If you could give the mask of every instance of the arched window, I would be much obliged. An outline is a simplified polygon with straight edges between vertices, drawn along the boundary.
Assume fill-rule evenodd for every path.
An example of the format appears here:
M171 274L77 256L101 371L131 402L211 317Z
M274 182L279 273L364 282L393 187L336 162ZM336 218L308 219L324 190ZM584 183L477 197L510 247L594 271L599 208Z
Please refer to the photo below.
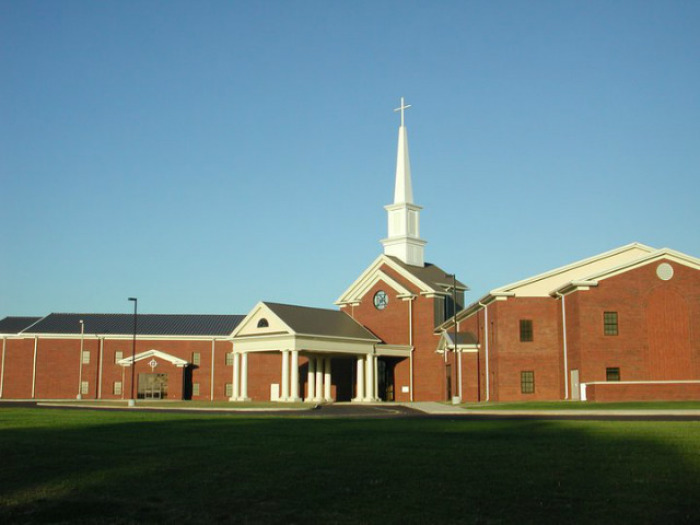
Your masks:
M257 326L259 328L264 328L269 327L269 324L266 318L261 318L258 323Z

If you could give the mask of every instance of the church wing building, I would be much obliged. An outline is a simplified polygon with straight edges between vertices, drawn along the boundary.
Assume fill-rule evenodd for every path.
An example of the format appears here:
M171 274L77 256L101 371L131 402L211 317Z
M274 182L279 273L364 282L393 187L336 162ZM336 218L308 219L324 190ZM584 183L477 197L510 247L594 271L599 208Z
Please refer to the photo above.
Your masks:
M457 332L475 335L478 346L478 401L569 400L609 401L665 399L676 400L700 399L700 260L669 249L657 249L634 243L494 290L460 312L457 317ZM455 329L453 319L439 327L447 334Z
M2 353L0 363L0 399L132 399L224 399L231 388L231 373L232 345L229 336L244 317L239 315L164 315L140 314L135 328L133 316L128 314L70 314L54 313L42 318L24 318L8 317L0 322L0 337L2 341Z
M700 399L700 260L675 251L631 244L491 291L465 308L466 284L425 258L426 241L420 237L420 206L414 203L404 102L401 98L393 203L387 205L387 236L381 241L383 251L336 299L337 310L260 302L246 315L51 314L45 317L9 317L1 320L0 399L164 399L303 402L461 401L590 400Z

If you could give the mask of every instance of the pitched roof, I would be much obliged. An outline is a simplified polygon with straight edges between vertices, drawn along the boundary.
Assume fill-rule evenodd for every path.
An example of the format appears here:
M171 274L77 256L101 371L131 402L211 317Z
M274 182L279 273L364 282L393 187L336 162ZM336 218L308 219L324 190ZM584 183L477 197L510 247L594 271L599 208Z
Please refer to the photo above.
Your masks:
M395 257L382 254L350 285L336 301L337 306L359 301L368 290L372 286L380 279L396 290L399 295L408 295L412 293L385 273L382 268L385 265L396 272L418 289L418 293L427 294L448 294L453 285L453 276L449 274L434 264L427 263L422 267L409 265ZM459 281L456 281L457 289L461 291L468 290L467 286Z
M165 336L228 336L245 316L239 315L230 315L146 314L138 314L137 319L137 334L142 335ZM84 321L84 330L86 334L110 335L128 335L133 334L134 326L134 316L130 314L77 314L51 313L23 332L28 333L53 334L81 334L80 320Z
M436 290L452 289L453 283L453 275L447 273L439 267L431 263L426 262L424 267L413 266L405 263L393 256L387 256L393 261L405 270L431 287ZM456 280L457 289L468 290L467 286L458 280Z
M547 297L551 291L569 282L585 278L590 275L640 259L656 251L654 248L638 243L633 243L608 251L546 272L526 279L497 288L491 291L491 295L511 294L516 296L539 297Z
M29 317L11 316L0 320L0 334L18 334L41 319L41 317Z
M598 285L597 281L662 258L666 258L696 268L700 268L700 259L666 248L658 250L646 245L635 242L526 279L494 289L465 308L458 315L459 320L467 318L493 301L519 296L531 296L548 297L579 288L585 288ZM452 319L448 319L435 330L446 330L452 323Z
M631 269L639 267L660 260L667 260L682 264L695 269L700 269L700 259L668 248L662 248L641 257L627 261L617 266L604 269L575 280L570 281L561 285L550 293L551 296L555 296L559 293L566 293L578 289L587 289L591 286L597 286L599 281L618 275Z
M266 306L297 334L338 337L379 341L377 337L347 314L341 311L308 307L275 303L262 302Z

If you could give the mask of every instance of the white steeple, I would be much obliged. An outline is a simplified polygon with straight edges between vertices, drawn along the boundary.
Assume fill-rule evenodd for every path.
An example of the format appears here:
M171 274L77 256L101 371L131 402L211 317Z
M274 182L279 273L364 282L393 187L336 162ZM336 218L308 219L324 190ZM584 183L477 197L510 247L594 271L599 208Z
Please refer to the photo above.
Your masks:
M424 266L424 247L427 242L419 238L419 213L422 208L413 203L413 197L407 133L404 121L404 110L412 106L404 104L404 99L402 96L400 107L394 110L401 112L401 124L399 128L394 203L385 207L388 213L388 237L381 241L384 247L384 254L396 257L406 264L422 267Z

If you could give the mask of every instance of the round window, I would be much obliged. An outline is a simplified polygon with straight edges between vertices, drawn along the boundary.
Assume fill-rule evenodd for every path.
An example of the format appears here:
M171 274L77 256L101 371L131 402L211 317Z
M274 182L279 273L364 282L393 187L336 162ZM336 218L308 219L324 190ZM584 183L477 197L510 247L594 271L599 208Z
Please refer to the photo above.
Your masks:
M674 271L673 267L669 264L664 262L658 265L656 271L658 277L662 280L667 281L671 279L674 275Z
M385 291L379 290L374 296L374 305L378 310L382 310L386 308L388 304L388 296Z

